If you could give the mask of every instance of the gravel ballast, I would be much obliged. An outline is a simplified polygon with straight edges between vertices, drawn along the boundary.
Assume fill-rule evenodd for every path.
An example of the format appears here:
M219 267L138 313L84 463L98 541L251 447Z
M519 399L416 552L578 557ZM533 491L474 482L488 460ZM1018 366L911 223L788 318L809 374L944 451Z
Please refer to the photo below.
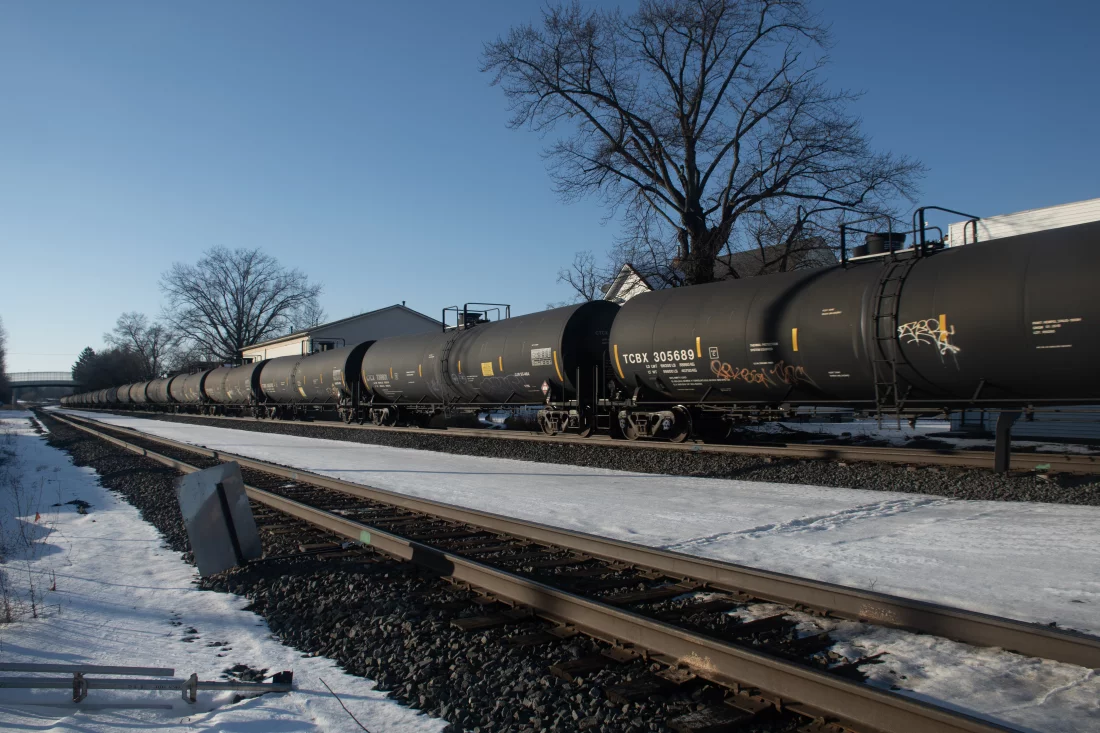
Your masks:
M916 466L814 459L779 459L762 456L609 446L611 445L501 439L488 432L483 436L376 429L351 429L322 422L310 423L214 419L187 415L148 414L147 418L208 426L467 455L683 476L747 480L927 494L959 499L1043 502L1100 506L1100 477L1088 475L1023 473L998 474L986 469Z
M493 613L493 608L474 603L475 593L419 571L413 566L372 555L324 561L310 556L266 560L202 580L202 588L245 596L283 642L307 654L328 656L351 673L369 677L399 701L450 721L451 731L526 731L547 730L668 731L665 721L720 701L723 691L709 685L693 685L646 701L620 704L607 699L606 689L652 673L645 661L637 660L567 682L550 674L550 664L591 655L601 648L597 642L579 636L540 647L508 646L504 638L545 628L536 620L470 633L451 627L451 619ZM93 437L40 413L39 417L48 427L50 444L69 453L75 464L96 470L104 487L117 492L163 534L165 545L191 560L188 540L174 493L177 471ZM265 556L283 555L298 542L317 541L318 530L307 529L299 536L284 534L265 539ZM792 715L747 726L745 731L789 731L806 722Z

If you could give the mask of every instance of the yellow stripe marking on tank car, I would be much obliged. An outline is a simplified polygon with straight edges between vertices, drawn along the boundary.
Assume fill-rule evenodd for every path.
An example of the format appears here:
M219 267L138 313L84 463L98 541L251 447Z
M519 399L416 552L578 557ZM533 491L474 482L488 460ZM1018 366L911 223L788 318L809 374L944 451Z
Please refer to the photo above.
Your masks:
M947 342L949 334L947 328L946 314L939 314L939 338L941 342Z
M556 350L552 352L554 365L560 382L564 382L559 366L557 353Z
M696 338L696 347L695 351L697 358L701 358L701 339L698 335Z
M418 364L418 376L421 377L422 377L422 364Z
M792 328L791 331L792 349L795 353L799 350L798 343L798 328Z
M462 374L461 364L461 360L457 360L457 370L458 374Z
M617 370L620 374L620 378L625 380L625 375L621 366L619 355L618 346L616 343L613 348L615 359L615 363Z
M500 372L503 373L503 369L502 356L498 356L498 364Z
M389 376L392 381L393 378L393 372L392 365L389 369Z

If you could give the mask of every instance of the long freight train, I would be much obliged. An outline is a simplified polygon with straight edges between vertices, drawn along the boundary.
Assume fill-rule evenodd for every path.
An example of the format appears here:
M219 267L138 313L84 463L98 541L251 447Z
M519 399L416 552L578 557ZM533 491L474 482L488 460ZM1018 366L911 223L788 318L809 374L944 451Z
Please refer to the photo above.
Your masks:
M682 441L706 425L725 424L745 416L781 416L801 406L847 406L871 413L924 414L973 407L1024 408L1100 401L1100 300L1093 291L1100 269L1100 221L949 248L921 243L908 249L891 249L892 236L878 238L883 251L850 258L830 267L663 290L637 296L622 306L600 300L491 322L464 308L459 325L439 332L389 338L303 356L289 356L66 397L65 406L122 406L278 418L336 413L342 420L391 425L419 422L439 412L539 407L538 418L545 433L607 431L632 439L651 437Z

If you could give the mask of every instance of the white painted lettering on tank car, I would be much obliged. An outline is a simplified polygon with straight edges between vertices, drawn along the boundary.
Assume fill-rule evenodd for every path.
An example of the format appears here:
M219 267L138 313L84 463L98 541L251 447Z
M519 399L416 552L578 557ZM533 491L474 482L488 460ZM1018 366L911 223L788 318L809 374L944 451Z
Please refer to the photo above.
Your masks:
M535 348L531 349L531 366L549 366L553 364L552 353L552 348L547 347L545 348Z

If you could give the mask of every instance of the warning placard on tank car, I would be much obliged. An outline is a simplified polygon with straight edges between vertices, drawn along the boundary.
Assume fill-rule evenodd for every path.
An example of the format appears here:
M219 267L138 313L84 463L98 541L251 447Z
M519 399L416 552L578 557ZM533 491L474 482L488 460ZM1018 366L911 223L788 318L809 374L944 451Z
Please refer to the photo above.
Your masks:
M531 350L531 366L548 366L552 365L552 349L548 347L549 348L537 348Z

